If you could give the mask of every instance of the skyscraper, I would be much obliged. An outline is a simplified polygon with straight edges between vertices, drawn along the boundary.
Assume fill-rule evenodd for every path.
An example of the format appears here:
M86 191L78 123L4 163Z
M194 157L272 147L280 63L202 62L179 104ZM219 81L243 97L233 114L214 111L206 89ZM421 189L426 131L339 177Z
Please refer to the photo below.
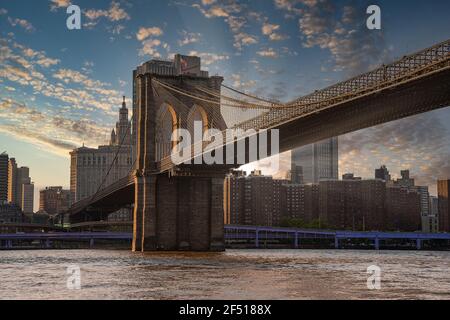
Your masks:
M386 166L384 165L377 169L375 171L375 179L378 179L383 180L387 182L391 180L391 176Z
M74 203L94 195L100 189L104 188L120 179L125 177L131 173L133 163L132 154L132 142L130 128L130 123L124 97L122 106L119 110L119 120L111 133L111 139L108 145L100 146L97 148L88 148L84 146L70 152L71 157L70 176L70 192L71 196L70 203ZM127 221L131 219L131 212L129 208L124 208L108 216L108 220L123 221Z
M449 197L450 193L450 180L438 180L438 205L439 231L444 232L450 232L450 201Z
M40 191L39 206L39 210L47 213L52 216L59 214L68 210L70 206L70 202L71 198L70 190L65 190L59 186L52 187L47 187L43 190Z
M4 152L0 154L0 204L6 202L8 199L8 162L9 158L7 154Z
M291 172L297 173L298 178L298 173L302 172L301 176L304 184L317 183L321 180L338 179L338 138L334 137L320 142L293 150L291 154Z
M119 120L116 124L116 128L112 130L111 137L111 142L110 140L111 145L118 145L122 144L127 146L131 145L132 141L131 132L131 123L128 119L128 111L125 100L125 96L123 96L123 101L121 109L119 111Z
M128 118L128 110L125 104L125 96L119 112L119 120L116 124L116 128L112 130L110 144L96 148L88 148L84 146L70 152L71 158L71 165L70 188L72 198L70 203L74 203L91 196L97 192L99 186L104 188L131 173L132 157L130 125ZM111 169L108 175L106 174L111 167Z
M22 196L21 205L22 211L26 214L33 214L34 210L34 184L32 183L28 183L26 184L22 184Z
M33 213L34 193L34 185L31 181L28 167L18 167L15 158L10 158L8 165L8 202L15 204L21 208L24 213Z

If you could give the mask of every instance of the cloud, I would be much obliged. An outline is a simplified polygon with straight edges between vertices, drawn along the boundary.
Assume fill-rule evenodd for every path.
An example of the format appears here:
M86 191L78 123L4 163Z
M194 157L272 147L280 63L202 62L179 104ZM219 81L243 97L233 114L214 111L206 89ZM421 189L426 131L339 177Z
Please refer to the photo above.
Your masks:
M280 28L280 26L275 24L271 24L266 21L266 22L263 23L262 27L262 31L263 35L268 36L270 40L275 41L281 41L289 38L288 36L277 32Z
M268 48L268 49L257 51L257 55L258 55L262 57L272 58L276 58L278 57L278 53L272 48Z
M254 88L256 86L257 82L256 80L252 80L244 81L242 78L241 74L232 74L231 77L232 81L233 79L232 85L234 88L246 90L247 91Z
M50 7L51 11L55 11L59 9L60 8L66 8L71 5L71 1L69 0L50 0L51 4Z
M258 37L254 35L249 34L245 29L248 23L248 18L252 18L256 19L260 16L257 13L249 11L246 4L243 4L235 0L224 0L219 2L213 1L204 1L200 4L193 4L192 7L196 8L207 18L223 18L228 25L233 35L234 40L233 45L238 51L242 51L244 47L258 43Z
M41 58L42 59L37 60L37 64L41 65L39 66L47 67L58 64L61 61L58 59L53 59L45 57Z
M129 14L123 9L121 8L119 3L114 1L110 3L112 4L108 10L94 9L90 9L85 12L85 15L88 20L90 20L95 23L98 19L103 17L112 22L114 22L122 20L129 20L130 18Z
M163 31L158 27L152 27L144 28L146 27L141 27L137 33L136 36L137 40L142 41L148 38L148 37L155 36L157 37L162 35L163 33Z
M0 102L0 119L2 124L0 127L0 132L14 136L15 138L29 142L44 150L61 156L68 157L68 152L78 146L84 141L101 144L105 142L100 138L106 136L110 128L100 126L89 120L75 120L63 117L59 115L52 115L48 113L44 113L26 105L11 99L2 99Z
M122 93L109 88L110 84L104 83L100 81L92 79L78 71L65 68L59 69L53 72L52 78L60 81L55 83L53 82L42 73L39 69L45 69L59 63L59 59L47 57L44 52L31 49L11 40L0 39L1 48L0 51L0 79L5 79L23 86L31 87L34 95L39 95L50 98L56 99L68 105L73 109L82 109L88 112L100 111L107 115L114 115L113 107L121 104L121 99Z
M191 51L190 50L189 55L193 56L197 56L201 58L202 64L208 66L215 63L219 61L228 60L231 58L227 55L222 55L218 54L201 52L195 51Z
M124 25L122 25L118 24L120 25L115 26L111 29L111 33L116 35L120 35L122 31L126 28Z
M332 0L298 0L294 1L280 0L275 0L276 7L286 11L291 15L295 15L298 19L299 30L301 34L302 44L305 48L310 48L317 47L329 51L332 57L334 65L332 68L335 71L346 71L349 75L353 75L364 72L376 65L380 64L388 60L389 50L386 48L383 36L383 32L374 32L368 31L365 25L366 18L364 4L362 3L347 1L353 5L336 6Z
M30 32L34 32L35 30L34 26L28 21L24 19L15 18L15 19L8 17L8 22L14 27L18 26L22 27L25 31Z
M194 43L196 43L200 41L201 35L200 33L193 33L183 30L181 33L182 39L178 40L178 44L180 47Z
M148 55L154 58L160 58L162 57L160 53L158 51L158 47L160 47L162 43L159 39L150 39L142 42L142 47L139 51L139 55L142 56Z
M170 50L170 46L166 43L157 38L164 34L161 28L157 27L141 27L136 35L137 40L141 41L142 47L138 52L139 56L144 56L148 55L153 58L162 58L162 55L159 50L162 49L166 50L168 53Z

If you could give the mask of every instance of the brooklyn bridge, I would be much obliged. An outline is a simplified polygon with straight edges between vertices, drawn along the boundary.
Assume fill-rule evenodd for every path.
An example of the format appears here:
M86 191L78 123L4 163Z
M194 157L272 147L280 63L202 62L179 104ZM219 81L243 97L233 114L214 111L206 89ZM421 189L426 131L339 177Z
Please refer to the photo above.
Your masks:
M223 78L219 76L206 76L204 72L190 72L178 74L168 72L164 69L138 67L133 74L136 83L133 100L136 107L134 117L137 129L136 158L133 172L128 176L100 190L94 195L72 205L68 213L72 223L101 220L105 216L125 206L133 205L134 211L132 251L162 250L220 251L224 249L223 181L226 174L243 164L236 161L239 148L244 148L244 163L248 163L302 146L336 136L444 107L450 106L450 39L434 46L404 57L392 63L286 103L260 97L223 85ZM191 158L198 160L190 163L173 161L171 154L179 141L172 141L172 133L177 129L185 129L193 133L195 122L201 122L203 132L216 128L215 138L225 136L226 129L242 130L248 133L241 137L233 137L232 142L208 148L209 142L193 141L190 147ZM226 159L233 159L225 164L208 164L203 160L205 155L223 154ZM251 142L256 141L268 145L269 152L249 152ZM278 147L271 149L271 132L277 129Z

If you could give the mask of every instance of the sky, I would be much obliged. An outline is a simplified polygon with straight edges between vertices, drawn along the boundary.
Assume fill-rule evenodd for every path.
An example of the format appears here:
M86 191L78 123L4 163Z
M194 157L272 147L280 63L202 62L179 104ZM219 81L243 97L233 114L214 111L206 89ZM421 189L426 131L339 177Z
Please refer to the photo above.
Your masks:
M261 0L255 1L221 0L140 0L132 1L90 0L0 0L0 152L5 151L22 166L28 166L36 186L35 207L38 203L38 190L51 185L69 186L69 151L84 144L93 147L107 143L109 134L116 120L123 94L131 107L132 69L151 58L170 59L177 53L201 56L202 68L224 77L227 85L262 96L286 102L325 87L450 38L450 2L446 0L415 1L411 0L360 1L354 0ZM450 178L450 108L445 108L338 137L340 173L352 172L365 178L373 178L375 168L386 164L394 176L398 176L401 169L409 169L420 185L429 185L431 193L436 193L436 178ZM69 30L66 26L66 9L72 2L82 9L82 30ZM368 30L366 26L366 9L371 3L381 7L382 30ZM280 156L281 168L280 172L270 172L264 162L258 165L267 174L282 176L289 167L289 152Z

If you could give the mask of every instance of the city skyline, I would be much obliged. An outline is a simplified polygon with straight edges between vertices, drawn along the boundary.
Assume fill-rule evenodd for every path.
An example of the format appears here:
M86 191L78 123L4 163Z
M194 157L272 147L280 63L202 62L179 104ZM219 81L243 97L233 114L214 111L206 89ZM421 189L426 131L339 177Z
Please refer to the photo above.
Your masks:
M413 7L407 1L380 1L384 19L382 32L374 33L356 28L365 17L364 5L346 6L336 9L340 18L330 19L329 1L296 1L292 7L285 1L265 1L258 5L233 1L190 1L152 2L153 8L144 3L98 1L94 5L83 0L78 3L83 11L83 30L71 32L65 28L66 8L69 0L48 1L2 3L0 10L2 65L0 72L0 143L5 152L30 168L36 187L35 198L45 186L69 186L69 151L84 144L94 147L107 143L123 94L127 96L127 104L131 105L131 70L137 65L152 58L168 59L176 52L199 55L211 74L224 75L226 84L255 93L286 101L305 94L406 54L446 39L446 31L450 22L435 17L450 10L449 3L434 1L433 13L422 2ZM450 135L450 115L447 108L338 137L340 141L339 176L349 171L363 177L372 177L374 169L385 163L392 173L408 168L420 184L430 185L431 194L436 194L436 179L450 176L450 151L447 142ZM265 174L282 175L290 166L288 153L281 156L281 173L268 172L263 164L261 168ZM321 46L319 33L332 36L341 47ZM342 24L342 37L334 28ZM172 19L174 23L166 24L161 17ZM410 26L407 19L415 19L416 23ZM25 12L20 8L24 5L31 8ZM360 40L367 46L361 51ZM308 14L316 19L307 20Z

